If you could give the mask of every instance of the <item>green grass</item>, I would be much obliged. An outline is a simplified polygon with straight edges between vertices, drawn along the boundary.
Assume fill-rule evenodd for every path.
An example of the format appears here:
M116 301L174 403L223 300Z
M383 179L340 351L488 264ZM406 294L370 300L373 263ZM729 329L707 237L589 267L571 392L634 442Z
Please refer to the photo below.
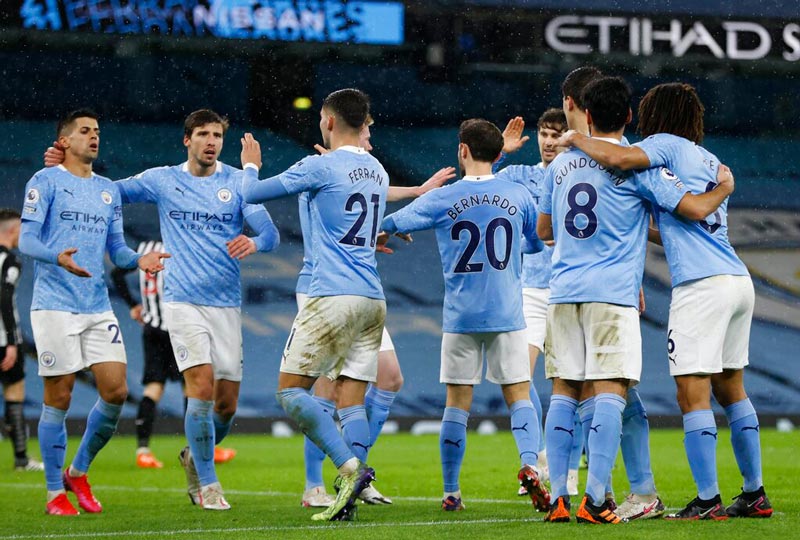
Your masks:
M4 494L0 524L0 540L28 538L227 538L244 539L267 538L359 539L486 538L498 539L570 538L588 534L595 538L632 539L660 538L702 540L796 538L800 529L800 502L795 491L800 474L800 434L763 430L762 435L766 487L776 512L772 519L682 523L653 520L612 527L541 523L541 514L534 513L526 499L516 497L515 476L518 466L514 442L509 432L486 437L470 433L461 482L466 511L445 515L439 508L441 485L437 436L389 435L381 439L370 457L379 479L375 486L396 502L390 507L360 506L359 522L322 524L309 521L313 510L301 508L299 501L303 487L302 440L298 437L282 439L253 435L233 435L224 444L238 449L238 457L217 469L233 510L226 512L210 512L191 506L185 494L185 479L176 457L183 443L180 437L154 437L152 448L167 465L161 470L138 470L134 464L134 439L116 436L97 458L89 475L96 495L104 505L103 514L62 518L44 515L45 494L42 473L8 473L8 464L0 477L0 490ZM680 507L695 493L682 446L682 433L675 430L654 430L651 442L656 483L667 507ZM718 457L722 495L727 500L738 493L741 481L725 431L720 431ZM613 474L619 500L628 488L621 461ZM325 475L330 485L335 472L329 466ZM74 437L69 444L70 457L78 445Z

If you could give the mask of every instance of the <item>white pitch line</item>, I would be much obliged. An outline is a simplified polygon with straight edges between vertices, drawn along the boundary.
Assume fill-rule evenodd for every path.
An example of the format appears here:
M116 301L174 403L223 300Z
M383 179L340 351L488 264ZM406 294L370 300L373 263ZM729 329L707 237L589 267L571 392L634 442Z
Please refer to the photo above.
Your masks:
M185 494L186 490L178 488L164 488L143 486L139 487L98 485L91 486L96 490L105 491L128 492L169 493ZM297 497L299 493L287 492L234 490L225 489L225 495L276 497ZM508 504L520 504L527 503L528 499L520 497L519 499L509 499L467 498L466 501L471 503ZM37 490L44 489L43 484L0 483L0 489L15 489ZM392 496L393 499L404 501L433 502L441 502L441 498L433 497L407 496Z
M52 539L54 540L70 538L112 538L192 535L222 533L226 534L250 532L270 532L330 529L336 527L350 529L354 528L415 527L430 527L466 525L523 523L527 522L540 521L532 519L482 519L478 520L462 520L407 522L375 523L356 523L334 524L329 523L317 525L275 526L237 528L185 529L170 531L161 530L139 531L132 530L91 533L49 534L21 535L0 536L0 540Z

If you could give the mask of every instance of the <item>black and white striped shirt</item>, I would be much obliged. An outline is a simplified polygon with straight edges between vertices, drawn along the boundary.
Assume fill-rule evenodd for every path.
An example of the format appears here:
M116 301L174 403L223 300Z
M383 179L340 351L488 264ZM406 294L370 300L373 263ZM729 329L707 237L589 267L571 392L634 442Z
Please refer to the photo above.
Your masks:
M167 330L163 315L162 293L163 289L163 271L155 275L139 270L138 275L141 302L138 302L133 298L128 287L125 277L129 270L117 268L112 272L112 279L119 294L131 308L139 303L143 305L142 314L142 319L145 324L158 329ZM154 251L163 252L163 242L155 240L142 241L137 248L137 253L144 255Z

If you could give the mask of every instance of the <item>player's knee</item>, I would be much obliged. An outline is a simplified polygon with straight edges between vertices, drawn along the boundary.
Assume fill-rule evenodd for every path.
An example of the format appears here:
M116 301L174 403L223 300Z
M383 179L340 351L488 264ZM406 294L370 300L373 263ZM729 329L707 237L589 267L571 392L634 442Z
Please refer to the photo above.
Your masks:
M377 385L379 389L392 392L399 392L403 386L404 380L402 373L398 370L392 373L384 380L379 381Z
M226 419L233 417L236 412L237 408L237 400L218 400L215 404L214 409L217 414Z
M116 405L120 405L124 404L126 399L127 399L128 393L127 385L124 383L112 389L106 390L100 394L101 398L108 403Z
M68 410L71 403L71 391L67 388L54 390L49 391L44 400L45 405L62 410Z

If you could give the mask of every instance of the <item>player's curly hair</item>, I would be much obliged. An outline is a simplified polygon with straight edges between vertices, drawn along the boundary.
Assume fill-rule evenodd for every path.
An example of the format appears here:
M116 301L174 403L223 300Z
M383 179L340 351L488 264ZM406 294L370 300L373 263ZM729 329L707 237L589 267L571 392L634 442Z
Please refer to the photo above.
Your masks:
M650 89L641 100L638 111L638 131L644 137L659 133L669 133L692 141L699 145L702 141L704 134L704 107L695 88L691 84L681 83L664 83Z
M229 127L229 119L220 115L214 111L209 109L199 109L189 114L186 118L184 124L184 135L190 139L194 130L207 124L218 123L222 125L224 135Z

